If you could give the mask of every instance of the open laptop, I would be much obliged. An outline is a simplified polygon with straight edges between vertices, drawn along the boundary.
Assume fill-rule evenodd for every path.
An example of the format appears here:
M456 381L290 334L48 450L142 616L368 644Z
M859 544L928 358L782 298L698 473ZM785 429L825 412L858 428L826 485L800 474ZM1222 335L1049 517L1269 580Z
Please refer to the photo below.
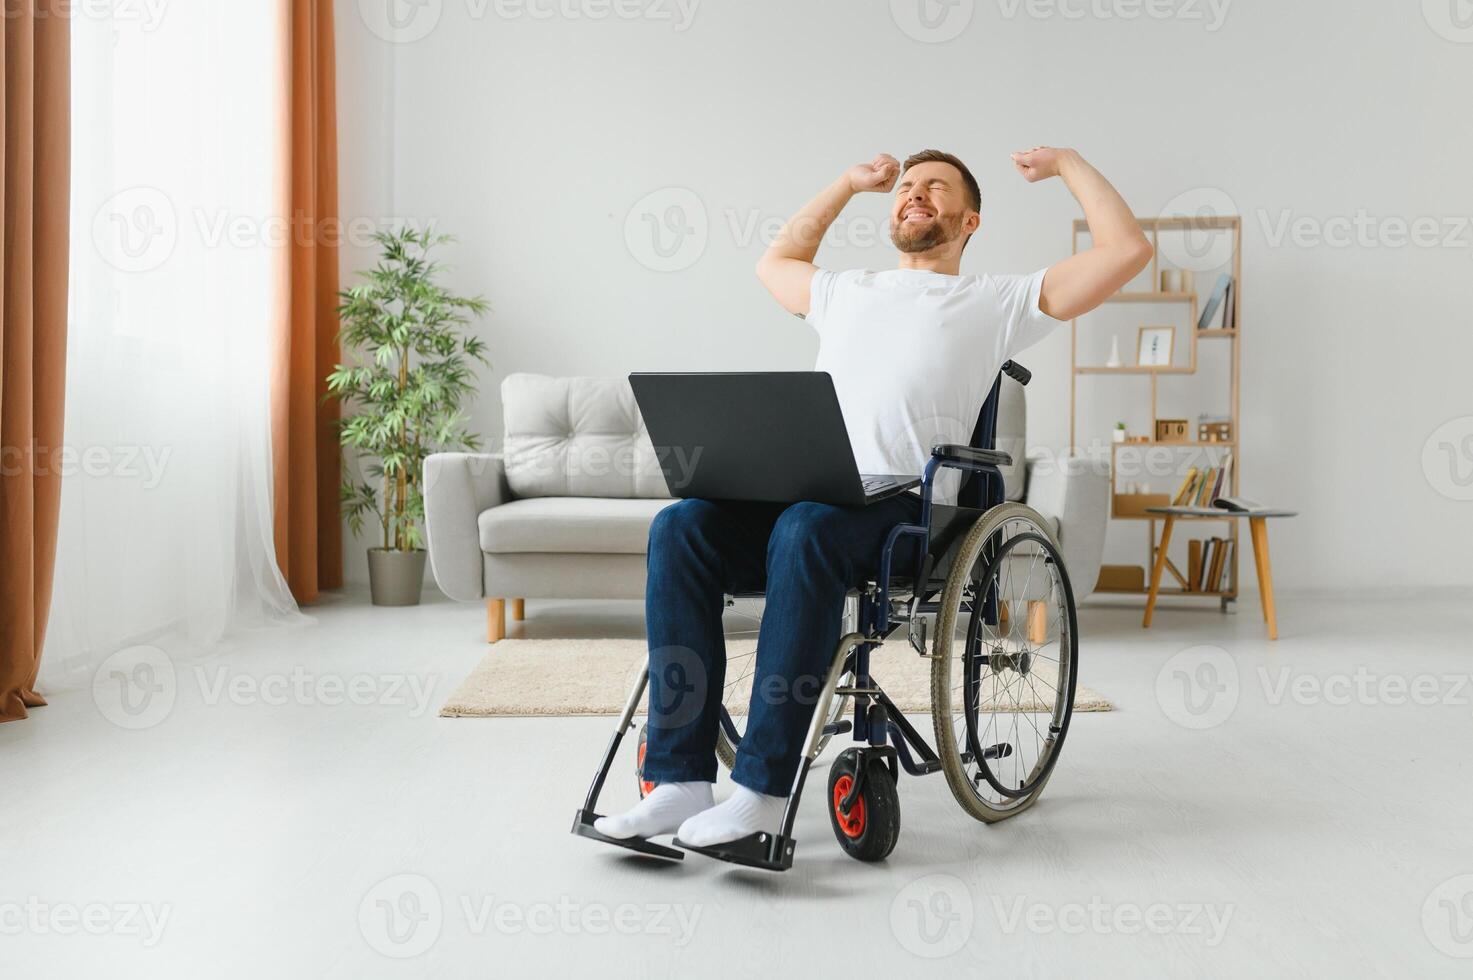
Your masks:
M859 474L831 376L824 372L735 372L731 373L633 373L628 377L672 496L788 503L811 501L858 507L890 497L920 484L919 475Z

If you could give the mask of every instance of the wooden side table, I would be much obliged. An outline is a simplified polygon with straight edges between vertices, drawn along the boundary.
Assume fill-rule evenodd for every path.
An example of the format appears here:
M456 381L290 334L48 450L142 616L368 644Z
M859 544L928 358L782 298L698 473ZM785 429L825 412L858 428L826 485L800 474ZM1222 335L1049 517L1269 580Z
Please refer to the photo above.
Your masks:
M1167 559L1167 552L1174 525L1178 517L1200 517L1206 515L1222 518L1246 518L1249 523L1262 608L1270 640L1277 640L1277 631L1266 525L1266 519L1297 516L1297 512L1288 510L1264 509L1249 511L1232 511L1214 508L1210 509L1187 507L1145 507L1147 513L1159 514L1165 517L1157 558L1154 564L1142 628L1150 627Z

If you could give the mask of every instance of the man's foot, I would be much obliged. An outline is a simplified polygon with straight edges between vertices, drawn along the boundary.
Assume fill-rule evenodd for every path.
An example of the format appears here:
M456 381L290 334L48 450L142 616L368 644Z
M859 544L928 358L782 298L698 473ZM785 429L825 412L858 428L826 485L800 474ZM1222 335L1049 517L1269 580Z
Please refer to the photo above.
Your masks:
M594 829L606 836L621 839L636 837L649 838L657 835L674 833L688 818L713 806L712 783L693 781L660 784L634 807L622 814L601 817L594 822Z
M696 814L679 825L677 836L680 843L700 847L707 847L736 840L758 832L778 833L788 798L759 793L738 784L732 796L720 804Z

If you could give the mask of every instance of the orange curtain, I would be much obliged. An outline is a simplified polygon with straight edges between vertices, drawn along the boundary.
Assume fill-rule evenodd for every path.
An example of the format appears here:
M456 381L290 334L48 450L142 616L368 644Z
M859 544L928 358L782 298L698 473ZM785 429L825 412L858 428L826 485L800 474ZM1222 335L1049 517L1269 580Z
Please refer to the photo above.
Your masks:
M70 161L69 106L69 0L4 0L3 41L3 180L0 185L3 231L0 258L4 281L0 286L0 512L4 522L0 543L0 722L25 718L28 708L46 704L34 689L50 603L62 479L57 463L63 432L67 298Z
M278 320L272 382L274 537L278 564L295 598L301 603L314 602L320 590L342 586L342 546L339 504L340 453L333 422L337 415L336 403L324 403L325 378L338 360L337 331L339 228L338 220L334 35L332 0L286 0L282 113L287 132L284 195L294 231L286 259L284 299Z

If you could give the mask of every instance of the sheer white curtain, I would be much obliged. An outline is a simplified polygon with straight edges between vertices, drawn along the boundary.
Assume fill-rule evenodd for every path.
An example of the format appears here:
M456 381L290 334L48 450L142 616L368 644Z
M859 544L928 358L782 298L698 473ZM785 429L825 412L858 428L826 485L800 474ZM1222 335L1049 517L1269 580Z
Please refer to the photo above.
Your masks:
M41 679L52 688L86 681L97 664L123 646L150 641L178 659L203 654L229 629L303 621L276 566L272 541L268 382L269 339L282 302L286 125L283 120L283 2L253 1L78 6L73 25L72 289L67 381L66 446L56 588Z

